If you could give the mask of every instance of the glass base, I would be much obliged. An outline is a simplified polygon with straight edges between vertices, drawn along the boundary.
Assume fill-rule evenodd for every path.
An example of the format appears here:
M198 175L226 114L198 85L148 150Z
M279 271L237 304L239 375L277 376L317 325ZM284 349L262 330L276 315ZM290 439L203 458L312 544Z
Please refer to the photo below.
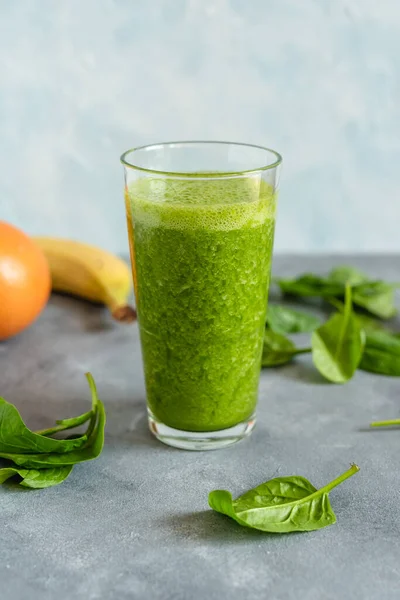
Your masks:
M157 420L148 408L148 421L150 430L156 438L165 444L181 449L197 451L214 450L226 447L240 441L250 435L256 424L256 416L254 414L248 419L230 428L222 430L209 432L192 432L175 429L168 426Z

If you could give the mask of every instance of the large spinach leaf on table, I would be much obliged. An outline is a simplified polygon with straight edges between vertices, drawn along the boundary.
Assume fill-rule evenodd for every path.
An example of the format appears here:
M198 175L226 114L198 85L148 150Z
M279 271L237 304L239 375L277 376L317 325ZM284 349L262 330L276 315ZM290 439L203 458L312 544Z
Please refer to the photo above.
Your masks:
M327 380L337 383L344 383L352 377L360 362L365 342L365 335L352 309L352 299L351 288L347 284L346 291L344 310L338 312L312 334L312 355L315 366Z
M66 466L44 469L27 469L12 467L8 467L0 468L0 484L16 476L20 478L19 484L24 487L35 489L41 489L49 487L52 487L61 483L67 478L73 469L73 465L66 465Z
M366 336L366 342L364 351L359 368L363 370L372 372L378 374L393 376L400 376L400 338L385 331L369 331Z
M328 494L331 490L356 473L359 469L356 465L352 465L349 470L319 490L303 477L297 476L275 478L260 485L234 500L230 492L225 490L214 490L209 495L209 505L214 510L232 518L241 525L267 532L276 533L287 533L297 531L313 531L336 523L336 517L331 507Z
M14 464L0 468L0 483L18 476L20 485L33 488L48 487L62 482L70 473L74 464L94 459L100 455L104 444L105 412L103 404L99 399L93 378L88 372L87 376L92 396L92 410L77 417L58 421L55 427L37 432L30 431L25 425L15 407L3 401L0 405L1 410L0 417L0 458ZM88 425L85 434L71 435L69 439L57 440L49 437L54 434L80 425L88 421Z

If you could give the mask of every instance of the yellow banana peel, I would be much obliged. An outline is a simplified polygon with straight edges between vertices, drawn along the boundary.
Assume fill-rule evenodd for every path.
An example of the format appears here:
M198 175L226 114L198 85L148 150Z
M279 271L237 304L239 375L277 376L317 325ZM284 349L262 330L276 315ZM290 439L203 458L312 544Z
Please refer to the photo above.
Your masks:
M127 264L120 258L111 253L91 245L72 240L48 237L34 237L35 241L41 248L49 263L52 279L52 291L67 293L93 302L105 304L109 309L115 319L121 322L131 322L136 319L136 312L128 303L128 299L132 286L131 272Z

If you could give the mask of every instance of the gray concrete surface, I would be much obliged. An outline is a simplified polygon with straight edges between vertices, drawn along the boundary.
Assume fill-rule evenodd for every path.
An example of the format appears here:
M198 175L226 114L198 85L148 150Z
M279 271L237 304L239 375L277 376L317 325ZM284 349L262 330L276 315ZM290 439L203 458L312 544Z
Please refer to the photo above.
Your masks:
M0 393L17 405L31 428L43 428L55 418L81 414L90 403L84 372L92 371L108 413L105 451L97 461L78 466L63 486L41 491L28 491L2 486L0 490L0 600L115 600L261 599L276 600L399 600L400 591L400 430L368 431L369 421L400 416L400 379L380 377L361 372L346 386L331 385L320 378L306 355L288 367L265 371L262 376L257 428L250 439L230 448L209 453L193 453L167 448L152 438L146 427L145 400L137 326L115 326L103 310L70 298L54 297L40 320L19 338L0 345ZM227 488L237 495L272 476L302 474L319 487L344 471L353 460L359 464L362 471L331 493L331 502L339 520L336 525L313 533L270 535L248 530L207 509L207 494L214 488ZM274 264L275 274L295 274L305 270L325 270L335 264L350 262L377 276L400 280L400 257L278 257Z

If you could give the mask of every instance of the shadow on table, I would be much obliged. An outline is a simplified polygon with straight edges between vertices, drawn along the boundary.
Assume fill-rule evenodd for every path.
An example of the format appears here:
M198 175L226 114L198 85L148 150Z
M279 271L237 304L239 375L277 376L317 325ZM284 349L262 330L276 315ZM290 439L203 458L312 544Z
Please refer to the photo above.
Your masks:
M396 431L397 435L399 431L399 425L386 426L378 427L372 427L368 425L365 425L361 427L356 429L356 431L361 432L367 432L373 434L386 433L386 434L391 431Z
M223 515L218 514L211 510L183 514L169 515L156 520L162 528L168 528L171 534L177 541L182 540L186 541L191 540L198 542L215 542L219 544L235 545L252 542L259 544L263 539L268 538L268 542L278 541L283 536L279 534L269 533L241 526L233 520ZM294 532L290 537L300 535L305 532Z
M150 432L148 427L146 405L144 398L132 403L132 400L117 400L112 402L106 409L107 413L106 440L111 442L115 445L124 444L146 446L159 446L159 443Z
M307 384L322 385L332 385L329 381L324 378L311 361L309 356L295 359L295 361L287 365L272 367L275 371L280 370L282 371L282 377ZM263 369L263 373L268 373L269 369Z
M78 320L80 325L77 332L85 331L89 333L96 333L110 331L115 328L115 323L112 318L108 309L102 305L93 303L83 298L78 298L59 292L51 294L50 305L61 309L65 309L66 318L72 322Z
M157 440L153 434L149 431L147 412L145 399L141 398L133 403L131 400L116 400L108 406L106 405L107 417L106 434L105 432L106 443L111 442L115 447L120 446L144 446L151 449L167 451L168 452L185 452L185 450L180 449L169 446Z

